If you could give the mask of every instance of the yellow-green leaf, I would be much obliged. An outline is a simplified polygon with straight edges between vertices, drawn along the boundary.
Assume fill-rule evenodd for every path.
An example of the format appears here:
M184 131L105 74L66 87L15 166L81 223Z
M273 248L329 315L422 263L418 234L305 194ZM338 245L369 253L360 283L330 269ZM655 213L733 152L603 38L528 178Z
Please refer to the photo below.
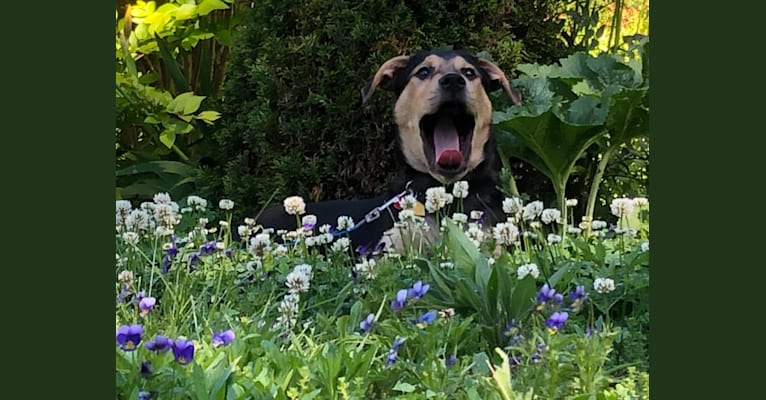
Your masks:
M180 21L190 19L195 16L198 7L194 4L183 4L176 10L175 15L175 20Z
M169 130L165 130L160 134L159 139L167 148L171 148L173 146L175 139L176 135L173 131Z
M199 15L202 16L206 15L215 10L221 10L230 8L223 1L219 0L204 0L198 5L197 10Z

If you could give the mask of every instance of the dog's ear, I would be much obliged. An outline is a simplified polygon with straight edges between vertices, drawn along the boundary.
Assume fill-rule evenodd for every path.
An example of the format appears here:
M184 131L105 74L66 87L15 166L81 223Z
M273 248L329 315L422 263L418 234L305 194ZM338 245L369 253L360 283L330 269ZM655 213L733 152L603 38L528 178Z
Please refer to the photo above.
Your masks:
M491 83L490 89L493 91L502 88L515 105L521 105L521 94L516 89L512 88L503 71L493 63L485 59L479 59L479 65L489 76Z
M362 94L362 104L366 103L377 87L384 88L391 80L397 70L405 67L409 60L410 56L397 56L386 61L378 70L371 81L366 84L361 90Z

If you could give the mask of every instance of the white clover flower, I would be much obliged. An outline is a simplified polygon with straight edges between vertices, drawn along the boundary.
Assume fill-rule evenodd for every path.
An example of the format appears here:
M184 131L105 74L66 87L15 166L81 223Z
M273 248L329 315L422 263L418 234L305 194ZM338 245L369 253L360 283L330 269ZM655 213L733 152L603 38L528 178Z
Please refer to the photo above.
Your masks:
M496 259L494 257L490 257L487 259L488 265L492 266L496 263Z
M470 218L473 220L480 220L485 212L477 210L472 210L470 213Z
M226 221L220 220L219 223L220 226L223 227L228 227L229 225L230 224Z
M232 210L234 207L234 203L232 200L228 199L221 199L218 205L220 209L225 210Z
M316 239L317 240L317 244L328 244L332 242L333 240L333 235L330 233L324 233L319 235Z
M466 232L466 236L470 239L479 247L480 243L484 240L485 236L485 232L480 228L479 228L477 224L473 223L468 228Z
M522 231L522 236L526 238L531 238L533 239L538 237L536 236L538 236L536 232L528 231L524 231L523 233Z
M345 237L341 237L332 244L331 249L332 251L339 252L347 252L350 247L350 242L349 238Z
M404 209L400 211L399 210L398 217L399 221L405 221L413 219L415 217L414 212L412 209Z
M453 185L453 189L452 194L455 198L466 198L468 195L468 188L469 186L467 181L458 181Z
M287 254L288 252L288 248L281 244L279 244L273 251L272 253L276 256L283 256Z
M128 215L128 213L132 210L132 206L130 201L126 200L116 200L116 213L124 217Z
M531 275L536 280L539 275L539 270L538 266L534 263L530 263L528 264L524 264L519 266L517 270L517 278L520 280L524 279L527 275Z
M510 223L506 222L505 223L501 222L496 225L493 229L493 234L496 240L502 244L510 245L514 243L518 236L519 232L518 228L514 225Z
M289 317L296 315L298 311L299 295L295 293L291 293L284 296L278 307L279 312L283 315Z
M270 238L268 234L261 233L256 235L250 239L250 252L255 255L260 255L264 253L271 244Z
M169 203L161 203L155 205L154 212L154 219L160 224L166 227L172 227L176 225L179 221L178 216Z
M536 218L541 214L544 207L542 201L534 201L523 207L522 216L523 220L528 221L534 220Z
M632 213L634 208L634 204L632 199L624 198L617 198L613 199L610 205L611 213L619 218L626 216Z
M153 212L154 208L155 208L156 204L152 202L142 202L140 205L140 209L141 209L148 212Z
M128 270L122 270L118 275L118 280L122 283L127 284L129 285L133 283L134 277L132 272Z
M533 221L531 222L530 223L530 228L534 229L538 229L542 226L540 221Z
M547 239L547 240L549 244L553 244L561 242L562 238L560 235L554 234L548 234Z
M331 225L327 224L322 224L318 229L319 233L326 234L324 233L329 233L331 229Z
M317 238L312 236L310 236L305 238L305 243L307 247L312 247L318 244L317 242Z
M302 197L298 196L292 196L286 198L283 202L284 208L287 214L294 215L301 215L305 213L305 209L306 205Z
M565 202L566 206L569 207L573 207L577 206L578 202L578 200L576 199L567 199Z
M605 221L597 220L593 220L591 223L591 229L594 230L598 230L603 229L607 227L607 223Z
M433 213L446 206L446 204L451 203L452 194L446 194L446 189L443 187L434 187L426 189L426 199L425 208L429 213Z
M140 209L136 209L131 211L129 215L126 217L124 222L126 229L134 231L147 231L151 229L154 221L151 221L151 216L145 211Z
M571 225L567 225L566 229L567 233L574 234L580 234L582 231L582 229L578 227L575 227Z
M244 219L244 223L249 226L251 226L255 225L255 221L256 222L254 218L247 217L245 218Z
M185 208L181 208L180 211L183 214L187 214L192 212L193 210L193 208L189 207L183 207Z
M237 232L239 236L239 237L244 238L249 237L251 233L251 230L249 226L245 225L239 225L237 228Z
M126 244L134 246L138 244L139 239L139 235L135 232L129 231L124 233L123 232L122 237Z
M458 223L467 223L468 219L468 217L466 214L462 213L453 213L452 218L452 220Z
M442 268L445 269L454 269L454 263L452 262L442 262L438 265Z
M594 290L599 293L607 293L611 292L615 290L615 284L613 279L609 278L596 278L594 281Z
M311 265L303 263L304 264L299 264L294 267L293 271L299 273L306 275L310 281L313 278L312 267Z
M643 242L640 247L642 252L648 252L649 250L649 242L647 241L648 242Z
M348 216L339 216L337 220L337 230L341 231L351 229L354 225L354 219Z
M636 197L632 199L634 206L641 208L649 205L649 200L645 197Z
M186 203L189 207L193 207L195 210L200 211L204 211L207 207L208 203L207 200L201 197L195 195L191 195L186 198Z
M294 271L288 274L285 280L285 283L290 293L308 292L310 285L310 277L301 272Z
M301 220L301 223L304 227L308 229L312 229L316 224L317 223L317 219L316 215L310 214L303 216Z
M158 193L153 196L153 200L155 204L168 204L172 201L171 197L168 193L162 192L163 193Z
M541 219L544 224L550 224L554 222L558 222L561 216L561 214L560 210L556 209L544 209L541 214Z
M523 203L521 199L517 197L510 198L505 198L502 203L502 207L504 212L509 215L516 215L520 213L523 209Z
M417 201L416 197L410 194L403 196L399 201L399 206L404 210L410 210L414 208L418 201Z
M354 269L356 273L361 277L368 280L374 279L376 275L374 270L376 265L375 259L365 259L360 263L356 263Z

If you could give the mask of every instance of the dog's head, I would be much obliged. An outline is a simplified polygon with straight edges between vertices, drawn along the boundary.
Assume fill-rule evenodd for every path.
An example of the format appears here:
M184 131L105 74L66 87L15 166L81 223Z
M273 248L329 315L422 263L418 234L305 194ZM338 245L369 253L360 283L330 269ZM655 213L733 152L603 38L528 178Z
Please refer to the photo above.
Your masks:
M492 107L488 94L493 91L502 88L515 104L521 104L520 94L511 87L503 71L490 61L476 57L464 51L422 51L410 56L394 57L383 64L371 80L362 90L363 102L367 101L377 87L393 90L397 96L394 112L403 154L407 163L414 169L428 174L446 185L458 180L477 167L484 159L484 146L490 137Z

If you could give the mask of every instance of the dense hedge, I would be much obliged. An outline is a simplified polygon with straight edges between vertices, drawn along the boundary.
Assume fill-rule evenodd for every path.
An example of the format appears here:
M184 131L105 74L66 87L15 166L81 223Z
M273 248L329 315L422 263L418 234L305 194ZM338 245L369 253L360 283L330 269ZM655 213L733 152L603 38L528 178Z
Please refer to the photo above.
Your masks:
M568 53L558 36L562 21L554 17L561 2L545 1L517 2L508 0L420 1L416 2L373 0L338 1L306 0L297 1L256 1L237 36L229 64L224 92L222 128L215 135L217 154L206 169L203 192L212 199L227 197L237 202L238 217L254 214L274 192L277 200L294 193L308 199L357 198L379 193L384 189L393 170L393 127L391 121L393 98L389 92L379 92L363 108L359 90L386 59L423 48L453 47L488 52L501 68L510 74L519 62L551 62Z

